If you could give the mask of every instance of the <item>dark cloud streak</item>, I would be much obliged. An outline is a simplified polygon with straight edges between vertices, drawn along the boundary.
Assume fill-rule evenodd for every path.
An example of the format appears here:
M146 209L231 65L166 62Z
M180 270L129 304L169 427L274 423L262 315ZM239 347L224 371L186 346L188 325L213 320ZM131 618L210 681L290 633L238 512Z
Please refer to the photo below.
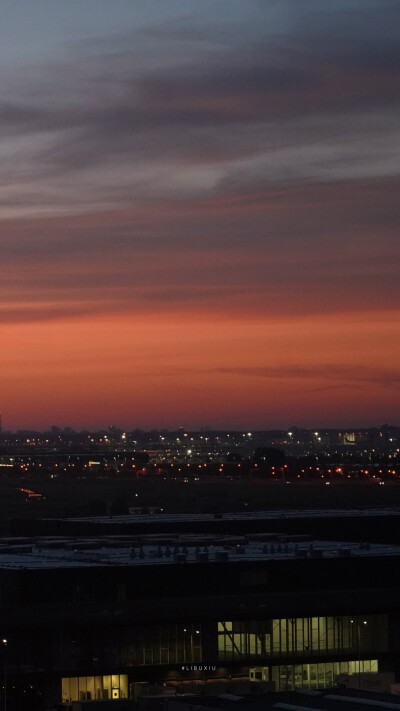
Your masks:
M281 366L261 368L256 367L240 368L222 368L218 370L222 373L232 374L241 376L282 380L293 380L322 381L326 382L337 381L333 386L322 386L322 389L333 388L345 385L357 385L373 383L387 387L400 387L400 371L392 371L379 368L373 368L362 365L339 365L335 363L325 363L324 365L304 366Z

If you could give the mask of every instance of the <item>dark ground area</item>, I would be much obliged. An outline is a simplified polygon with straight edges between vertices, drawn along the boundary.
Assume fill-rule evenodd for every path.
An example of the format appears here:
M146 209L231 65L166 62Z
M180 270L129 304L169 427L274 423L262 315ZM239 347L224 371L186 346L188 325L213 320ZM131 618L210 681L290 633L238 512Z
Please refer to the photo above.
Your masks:
M186 482L151 479L134 480L126 478L100 479L55 479L29 478L29 480L5 479L0 482L0 531L3 535L8 533L8 523L11 518L35 518L128 513L128 507L158 507L166 512L212 512L245 511L284 508L293 509L367 507L376 506L400 506L400 483L380 485L376 483L331 483L328 487L325 482L317 483L286 484L281 482L234 480ZM39 492L46 497L44 501L27 499L21 488Z

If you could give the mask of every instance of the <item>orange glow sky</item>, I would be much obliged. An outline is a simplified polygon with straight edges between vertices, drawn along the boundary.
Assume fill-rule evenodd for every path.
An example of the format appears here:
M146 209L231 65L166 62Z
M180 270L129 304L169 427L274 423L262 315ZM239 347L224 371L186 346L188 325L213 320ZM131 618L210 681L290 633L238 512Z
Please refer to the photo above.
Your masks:
M237 319L230 313L211 316L207 313L184 314L172 312L138 316L130 314L84 317L2 327L1 336L9 344L1 359L4 379L3 397L11 404L9 415L17 422L22 412L25 420L36 417L39 425L44 415L52 421L63 421L86 427L95 422L113 422L117 412L122 420L150 427L155 423L161 427L183 423L208 423L212 413L212 424L237 428L245 422L252 427L258 427L262 416L268 422L288 422L288 411L295 421L310 425L321 419L321 402L326 420L343 421L362 419L360 411L395 415L395 402L391 413L388 404L390 393L399 386L395 364L400 354L400 332L394 345L392 322L382 313L376 312L373 331L376 343L371 345L371 325L357 313L339 317L335 315L273 320L267 318Z
M47 0L37 0L43 27L32 36L12 7L0 34L4 94L0 117L0 403L4 429L51 427L105 428L112 423L125 428L265 428L297 426L366 426L384 422L399 423L400 347L399 224L400 152L399 119L400 56L396 34L400 7L389 0L332 1L329 13L314 13L315 1L247 4L234 0L196 4L189 0L151 1L139 12L137 4L120 0L120 15L111 17L108 3L96 0L96 22L90 24L91 0L49 13ZM22 36L12 44L7 41L13 26Z

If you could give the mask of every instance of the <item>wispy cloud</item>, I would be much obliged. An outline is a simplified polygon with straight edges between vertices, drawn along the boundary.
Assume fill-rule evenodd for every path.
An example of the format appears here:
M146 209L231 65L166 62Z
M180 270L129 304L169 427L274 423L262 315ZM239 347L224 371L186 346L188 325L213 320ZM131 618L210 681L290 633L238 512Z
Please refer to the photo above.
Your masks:
M247 314L247 318L287 318L294 315L356 311L367 316L370 311L396 311L400 298L400 289L397 277L400 254L396 226L400 214L393 197L397 192L396 181L367 181L356 185L287 188L261 193L239 193L204 199L154 202L136 209L34 219L4 220L0 226L1 257L3 268L0 281L1 319L50 317L78 312L142 310L146 312L169 309L188 310L216 309L221 313ZM30 303L43 304L47 301L52 308L26 308Z
M395 68L400 61L396 33L400 12L396 2L322 3L296 3L286 0L266 11L254 2L247 18L245 13L226 23L229 3L222 3L222 14L213 18L197 13L118 34L95 41L74 48L76 54L56 63L19 70L2 70L5 89L0 110L0 186L0 205L10 210L24 204L26 208L56 211L62 209L72 212L104 204L117 207L157 199L174 199L179 195L198 196L291 183L343 181L398 175L399 124L398 120L400 80ZM20 161L6 160L12 138L14 155L21 155ZM189 36L196 40L194 45L187 42Z
M276 380L316 382L316 387L308 388L306 392L317 392L321 390L332 389L339 387L359 386L369 384L374 384L391 388L400 386L400 371L382 369L384 368L366 366L361 364L342 364L334 363L317 364L313 366L293 366L289 365L265 367L223 368L219 369L220 372L240 376ZM318 381L325 384L318 385Z

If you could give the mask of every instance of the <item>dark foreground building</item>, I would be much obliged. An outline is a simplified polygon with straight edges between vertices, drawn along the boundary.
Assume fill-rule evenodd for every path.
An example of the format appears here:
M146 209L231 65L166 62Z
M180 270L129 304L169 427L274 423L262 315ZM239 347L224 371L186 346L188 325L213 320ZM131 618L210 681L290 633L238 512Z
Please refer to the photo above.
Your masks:
M189 688L189 684L211 685L224 682L227 689L235 679L250 680L276 690L315 689L333 686L338 676L388 671L400 678L400 547L384 545L346 544L305 540L258 534L244 536L156 535L134 539L130 536L107 536L90 539L51 538L10 540L0 545L0 626L3 642L0 669L8 709L51 708L62 701L67 709L73 701L134 698L150 687L163 684L177 691Z
M95 536L129 534L133 536L156 534L186 535L191 534L217 534L224 535L235 534L239 531L243 534L267 533L296 535L301 534L308 534L318 539L337 540L339 531L341 540L400 543L400 506L347 509L278 510L212 514L202 513L137 513L137 508L128 515L92 516L73 518L52 518L44 519L28 518L11 520L11 534L17 536Z

